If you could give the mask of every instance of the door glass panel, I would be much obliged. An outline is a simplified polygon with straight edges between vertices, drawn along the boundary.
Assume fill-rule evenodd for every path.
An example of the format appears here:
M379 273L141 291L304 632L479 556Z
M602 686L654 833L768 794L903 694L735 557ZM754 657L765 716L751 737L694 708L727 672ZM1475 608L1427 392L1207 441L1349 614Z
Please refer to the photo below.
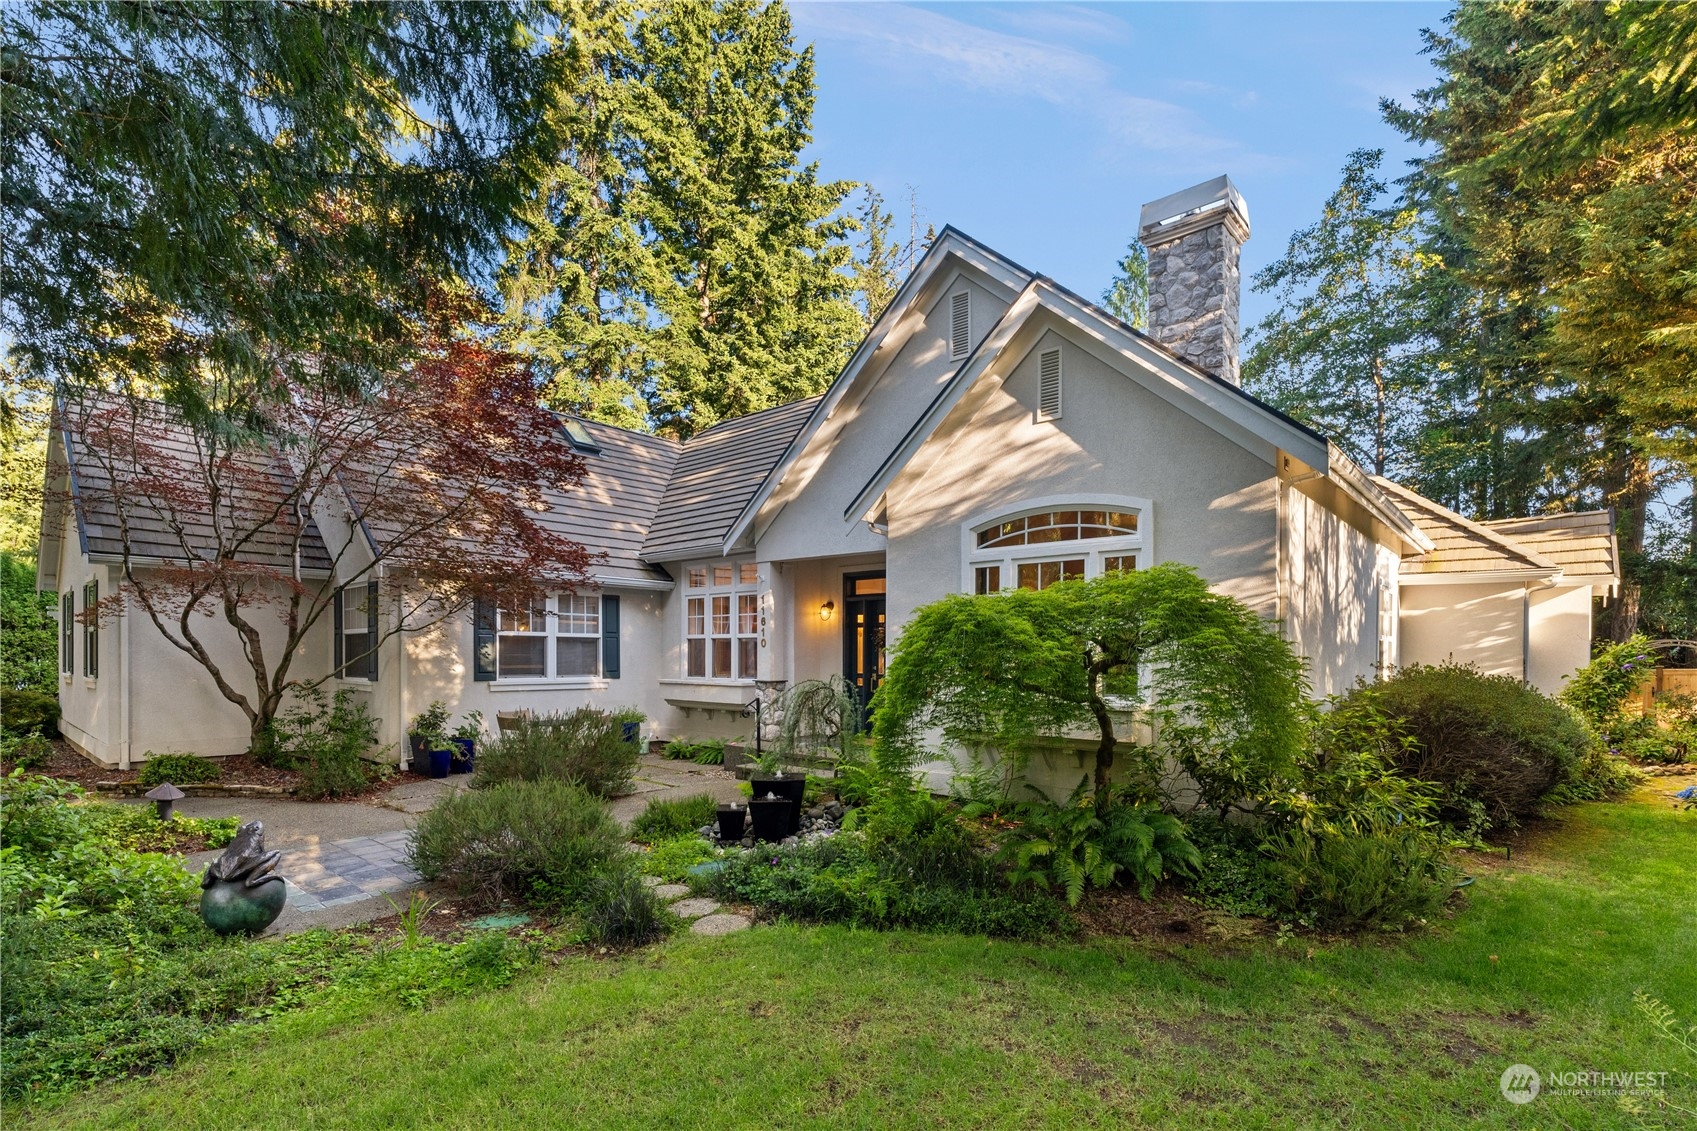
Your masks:
M853 583L853 592L855 596L882 595L886 593L886 578L882 577L856 579Z

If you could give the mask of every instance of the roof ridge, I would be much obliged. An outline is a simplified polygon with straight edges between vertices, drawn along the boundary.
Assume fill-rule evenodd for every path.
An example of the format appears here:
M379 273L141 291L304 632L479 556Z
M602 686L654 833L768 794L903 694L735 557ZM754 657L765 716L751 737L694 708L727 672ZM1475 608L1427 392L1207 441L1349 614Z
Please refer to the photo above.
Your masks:
M823 391L803 398L771 406L738 416L722 420L680 442L683 445L687 445L718 430L743 423L783 409L787 409L817 401L825 395Z
M1394 496L1408 500L1410 504L1483 539L1487 542L1523 560L1532 568L1560 570L1560 565L1532 548L1524 546L1481 523L1467 518L1395 481L1380 475L1369 477Z

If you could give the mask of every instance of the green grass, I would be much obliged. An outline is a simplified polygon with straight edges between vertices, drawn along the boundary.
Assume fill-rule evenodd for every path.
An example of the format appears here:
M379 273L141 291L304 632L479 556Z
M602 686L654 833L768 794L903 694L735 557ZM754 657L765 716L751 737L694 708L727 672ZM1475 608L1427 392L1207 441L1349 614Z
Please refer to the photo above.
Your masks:
M1610 1099L1543 1097L1522 1108L1501 1099L1497 1079L1515 1061L1546 1070L1671 1071L1667 1100L1697 1110L1697 1059L1656 1035L1632 1006L1640 989L1672 1005L1687 1025L1697 1020L1697 919L1690 868L1697 859L1697 816L1642 801L1578 807L1509 866L1483 870L1459 916L1426 934L1348 943L1255 940L1234 950L1112 941L1046 946L961 937L777 926L715 941L686 936L622 959L575 960L509 988L415 1012L388 1011L354 1022L297 1017L267 1032L232 1037L161 1077L101 1088L37 1115L42 1126L135 1128L832 1126L1299 1127L1620 1127L1685 1125L1690 1118L1659 1107L1635 1116Z

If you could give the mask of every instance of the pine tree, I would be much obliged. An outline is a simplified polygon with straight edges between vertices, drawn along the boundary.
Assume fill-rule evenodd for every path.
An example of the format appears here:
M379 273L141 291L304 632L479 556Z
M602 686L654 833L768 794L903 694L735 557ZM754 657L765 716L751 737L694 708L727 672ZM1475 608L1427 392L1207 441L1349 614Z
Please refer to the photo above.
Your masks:
M864 238L852 267L855 292L859 297L865 327L869 329L897 292L906 274L902 267L904 247L892 241L893 215L885 210L883 196L869 184L861 187L862 200L856 216Z
M1147 250L1138 238L1134 237L1117 265L1118 273L1102 295L1102 305L1117 318L1139 330L1148 329L1148 265Z

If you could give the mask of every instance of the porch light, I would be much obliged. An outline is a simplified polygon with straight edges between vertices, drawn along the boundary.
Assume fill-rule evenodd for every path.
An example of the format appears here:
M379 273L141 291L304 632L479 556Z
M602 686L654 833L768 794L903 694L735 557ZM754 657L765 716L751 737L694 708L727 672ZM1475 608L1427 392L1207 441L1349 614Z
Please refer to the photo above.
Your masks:
M822 622L829 622L834 614L835 608L834 601L828 600L819 607L819 615Z

